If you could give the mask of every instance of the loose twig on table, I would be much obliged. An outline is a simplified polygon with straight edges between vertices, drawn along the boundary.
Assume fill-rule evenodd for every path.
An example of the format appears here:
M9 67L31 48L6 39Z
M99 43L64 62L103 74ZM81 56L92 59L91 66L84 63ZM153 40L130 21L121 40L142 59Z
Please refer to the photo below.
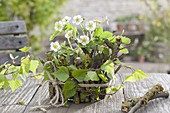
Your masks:
M151 100L162 97L163 98L167 98L169 97L169 93L166 91L162 91L165 89L159 84L156 85L151 89L142 97L131 99L130 99L126 101L122 102L122 106L121 111L125 112L126 113L134 113L140 108L146 105L147 105L147 103Z

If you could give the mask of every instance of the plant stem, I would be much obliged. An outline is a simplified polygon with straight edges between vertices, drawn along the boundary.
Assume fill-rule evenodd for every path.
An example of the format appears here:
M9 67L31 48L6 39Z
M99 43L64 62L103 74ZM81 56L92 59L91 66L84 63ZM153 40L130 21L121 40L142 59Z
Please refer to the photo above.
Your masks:
M81 23L80 25L83 35L85 35L84 30L84 28Z
M71 49L73 50L73 48L69 38L67 38L67 40Z

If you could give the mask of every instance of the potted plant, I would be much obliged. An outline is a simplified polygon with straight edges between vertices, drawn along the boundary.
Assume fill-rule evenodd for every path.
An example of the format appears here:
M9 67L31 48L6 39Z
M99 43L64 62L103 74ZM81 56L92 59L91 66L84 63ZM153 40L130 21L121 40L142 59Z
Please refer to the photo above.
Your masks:
M126 46L131 42L129 38L122 36L116 36L108 31L104 31L100 24L106 21L92 20L89 21L79 15L73 17L72 22L74 24L71 24L71 17L67 16L61 20L55 23L55 30L50 39L51 43L50 45L51 50L46 53L47 59L43 60L40 60L43 65L43 70L40 74L44 79L42 86L46 83L49 83L50 100L50 104L46 106L38 106L35 108L45 108L51 106L51 105L57 107L65 105L69 100L77 104L85 102L94 102L103 99L106 95L110 95L114 92L113 94L117 92L124 84L115 84L118 72L121 67L125 67L132 70L133 73L128 76L122 83L129 81L133 82L140 79L146 78L148 77L145 73L138 69L136 70L129 66L125 66L120 60L121 56L128 53ZM1 74L12 74L15 80L9 85L2 83L5 88L9 86L11 87L13 91L20 86L22 83L19 77L24 80L27 76L30 71L34 73L37 79L36 71L39 66L39 60L31 60L29 55L21 60L21 66L17 67L13 65L7 64L2 65L2 70ZM60 34L64 34L67 42L60 43L57 41L53 41L55 37ZM19 50L26 52L30 49L27 46ZM11 57L14 61L17 58ZM5 75L3 80L7 79ZM16 86L17 83L21 83ZM12 81L8 79L9 82ZM80 28L80 30L77 29Z
M84 18L79 15L73 17L72 24L70 23L71 18L66 16L64 19L55 23L55 30L53 34L50 38L51 42L59 33L64 33L67 41L60 44L56 41L51 43L51 51L47 52L47 58L44 64L44 74L45 80L51 81L49 90L51 99L55 100L60 97L61 101L61 105L68 101L72 101L77 104L84 102L94 102L102 99L111 91L116 92L121 87L121 83L118 88L117 86L113 84L117 75L114 74L118 73L119 69L125 65L118 59L124 54L128 54L128 51L125 46L131 42L129 38L122 36L114 36L110 31L104 31L100 25L102 22L98 20L92 20L88 21ZM140 76L143 78L148 77L140 70L135 70L133 74L128 77ZM51 101L52 105L58 103L59 101L55 102ZM141 74L134 75L139 72L143 73ZM81 30L77 30L79 26ZM127 81L130 79L128 78L125 80Z

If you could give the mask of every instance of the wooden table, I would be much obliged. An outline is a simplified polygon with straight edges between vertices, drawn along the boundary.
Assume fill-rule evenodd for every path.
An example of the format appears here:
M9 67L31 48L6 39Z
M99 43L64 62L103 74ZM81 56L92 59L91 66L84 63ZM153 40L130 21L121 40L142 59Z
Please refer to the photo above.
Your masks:
M120 108L121 110L121 103L124 99L133 98L137 97L142 96L153 86L158 83L162 85L163 85L164 88L170 92L170 75L166 74L163 74L154 73L150 74L147 74L151 77L148 79L143 80L133 83L126 83L124 89L120 90L113 96L109 99L104 101L104 100L91 104L84 104L76 105L71 103L68 107L53 108L48 110L48 113L121 113ZM17 90L13 93L12 94L10 90L7 90L4 94L3 90L0 90L0 113L42 113L42 111L34 111L30 108L36 105L37 105L38 97L38 93L42 93L44 95L40 96L45 100L48 100L48 85L46 85L42 91L43 92L39 92L41 91L37 84L41 82L41 80L36 80L32 78L30 78L24 83L23 87ZM135 113L170 113L170 97L167 99L157 99L150 102L147 106L142 108ZM25 105L16 104L19 102L24 102ZM123 79L128 74L124 74L122 76Z

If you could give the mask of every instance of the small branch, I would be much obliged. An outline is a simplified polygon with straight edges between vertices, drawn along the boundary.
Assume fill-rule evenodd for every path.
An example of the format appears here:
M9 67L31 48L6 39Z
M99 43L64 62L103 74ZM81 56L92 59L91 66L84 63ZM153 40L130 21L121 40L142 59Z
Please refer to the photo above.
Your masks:
M104 84L77 84L81 87L110 87L114 85Z
M143 107L143 105L145 102L146 101L142 99L138 102L137 103L133 108L132 106L132 109L128 112L131 113L135 113L139 108ZM150 100L162 97L163 98L168 98L169 94L168 92L160 92L162 93L158 93L151 98L150 99Z
M116 68L115 73L115 74L121 69L122 65L120 65Z
M163 87L159 84L156 85L151 89L142 97L131 99L130 99L126 101L122 102L122 106L121 111L125 112L126 113L134 113L140 108L146 105L147 105L147 103L151 100L162 97L163 98L167 98L169 97L169 93L167 91L163 91Z

